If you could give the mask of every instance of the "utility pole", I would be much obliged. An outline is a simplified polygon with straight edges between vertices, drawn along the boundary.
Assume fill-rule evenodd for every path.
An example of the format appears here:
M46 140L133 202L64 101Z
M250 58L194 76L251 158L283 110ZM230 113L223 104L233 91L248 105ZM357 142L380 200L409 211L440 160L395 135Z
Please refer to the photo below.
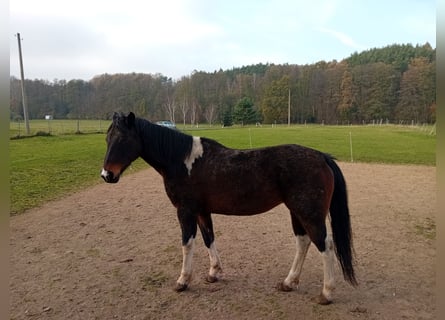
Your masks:
M19 54L20 65L21 75L21 81L22 101L24 115L24 119L26 131L26 134L29 135L30 133L30 129L28 115L27 105L25 89L25 83L24 74L23 63L21 45L21 40L20 33L17 33L18 44Z

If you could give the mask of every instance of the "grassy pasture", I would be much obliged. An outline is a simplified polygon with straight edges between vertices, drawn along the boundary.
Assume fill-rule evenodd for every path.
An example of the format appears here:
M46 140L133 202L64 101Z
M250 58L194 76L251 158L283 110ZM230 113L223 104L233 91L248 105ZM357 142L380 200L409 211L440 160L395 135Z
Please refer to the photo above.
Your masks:
M189 134L208 137L216 140L228 146L236 148L252 148L281 144L294 143L314 148L333 155L340 161L351 161L351 141L352 143L352 161L403 164L414 164L435 165L435 136L430 135L427 128L392 126L330 126L310 125L312 126L270 127L237 128L220 130L216 129L186 130Z
M80 125L80 132L96 132L96 134L71 134L77 131L77 121L63 120L51 120L51 135L10 140L9 152L10 164L11 213L16 214L50 200L102 181L99 176L106 147L104 133L110 123L105 121L81 120ZM215 127L195 129L183 128L183 131L189 134L213 138L230 147L245 149L287 143L296 143L318 149L331 154L341 161L351 161L350 148L350 138L352 138L353 162L378 162L382 163L435 165L436 137L428 134L428 129L421 130L409 127L387 126L376 127L368 126L314 126L271 127L267 126L260 127L228 128L223 129ZM31 121L32 132L48 132L48 120ZM147 166L143 161L137 160L127 171L134 171ZM11 123L11 138L18 135L14 128L18 123ZM87 130L87 123L91 129Z
M78 133L78 132L85 133L101 133L106 131L111 121L99 120L76 120L55 119L51 120L30 120L30 135L35 135L38 133L49 133L53 135L62 135ZM23 121L18 122L10 122L10 137L21 137L26 136L26 132L25 125Z
M57 198L66 193L76 191L93 184L101 182L100 173L102 166L103 157L106 151L105 134L92 134L87 135L38 136L24 139L10 140L10 178L11 200L11 213L15 214L36 206L40 205L49 200ZM142 167L142 161L138 159L129 170L133 170Z

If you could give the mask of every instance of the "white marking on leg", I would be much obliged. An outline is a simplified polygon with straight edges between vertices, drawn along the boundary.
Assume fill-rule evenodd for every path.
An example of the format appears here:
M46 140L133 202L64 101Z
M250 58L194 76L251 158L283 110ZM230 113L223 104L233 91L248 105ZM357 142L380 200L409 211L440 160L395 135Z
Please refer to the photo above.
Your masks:
M291 288L293 284L298 284L305 258L307 254L311 241L308 235L302 236L296 236L296 254L291 268L288 275L284 281L283 280L283 285L289 288Z
M210 263L209 278L210 276L209 281L212 282L216 280L217 280L217 275L222 271L222 267L219 255L218 253L214 242L212 242L212 243L208 249Z
M183 285L188 285L190 282L192 275L192 260L193 256L194 242L195 238L192 236L189 240L186 245L182 246L183 256L183 261L182 268L180 276L177 281L178 284Z
M192 148L190 154L184 161L184 163L188 171L189 176L190 176L192 168L192 166L195 160L203 156L203 148L200 137L193 136L193 143Z
M325 298L330 301L332 300L332 293L335 288L335 263L334 246L331 235L327 235L325 242L326 250L321 253L323 261L324 275L324 279L323 288L322 292Z

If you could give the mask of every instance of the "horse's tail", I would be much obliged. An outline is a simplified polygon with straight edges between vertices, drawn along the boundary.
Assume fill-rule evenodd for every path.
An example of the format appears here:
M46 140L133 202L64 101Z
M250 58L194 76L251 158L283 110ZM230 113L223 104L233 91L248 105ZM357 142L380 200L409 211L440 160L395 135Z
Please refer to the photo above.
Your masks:
M332 170L334 175L334 189L330 205L331 224L336 255L341 266L344 277L351 285L356 286L357 284L353 264L354 257L353 256L352 232L348 204L346 182L340 169L334 160L330 155L326 155L326 162Z

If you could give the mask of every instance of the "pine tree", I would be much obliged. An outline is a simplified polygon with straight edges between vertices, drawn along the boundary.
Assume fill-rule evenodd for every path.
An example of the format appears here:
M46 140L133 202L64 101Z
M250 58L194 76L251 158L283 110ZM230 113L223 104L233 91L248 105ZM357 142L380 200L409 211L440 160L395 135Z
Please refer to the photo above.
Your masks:
M258 119L256 111L254 109L254 105L251 99L247 97L245 97L238 101L234 108L233 117L234 121L243 125L246 124L251 124L257 122Z
M266 123L282 122L282 123L286 122L287 116L288 104L289 82L289 77L284 75L281 79L273 81L272 82L269 87L266 88L264 94L262 101L262 112L264 119Z

